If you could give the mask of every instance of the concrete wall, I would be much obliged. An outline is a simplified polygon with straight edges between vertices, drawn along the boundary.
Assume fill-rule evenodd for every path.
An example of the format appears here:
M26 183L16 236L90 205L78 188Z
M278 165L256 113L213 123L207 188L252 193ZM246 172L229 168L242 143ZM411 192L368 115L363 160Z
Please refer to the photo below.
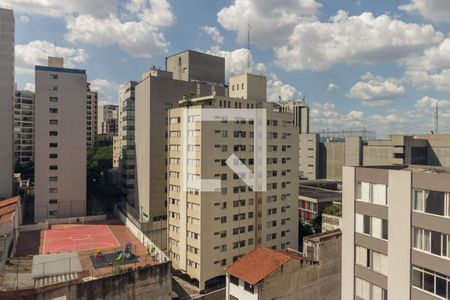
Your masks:
M14 85L14 31L14 18L13 11L9 9L0 8L0 33L2 37L0 41L0 142L0 199L12 196L13 190L13 117Z
M173 79L185 81L196 81L225 84L225 59L221 57L210 55L203 53L188 50L168 57L166 59L166 71L173 73Z
M355 210L355 169L352 167L344 167L343 172L343 206L342 251L342 280L341 299L354 299L354 272L355 274L354 265L355 260L354 257L354 246L355 238L354 234L355 230L354 216Z
M229 82L229 96L233 98L262 101L266 101L267 95L267 81L265 76L246 73L244 74L238 75L230 77Z
M319 148L319 153L320 157L319 162L320 166L319 168L320 178L324 178L342 181L342 168L345 163L345 143L339 142L326 142L324 143L320 143Z
M305 178L309 180L316 180L319 176L319 146L320 134L299 134L299 173L301 178Z

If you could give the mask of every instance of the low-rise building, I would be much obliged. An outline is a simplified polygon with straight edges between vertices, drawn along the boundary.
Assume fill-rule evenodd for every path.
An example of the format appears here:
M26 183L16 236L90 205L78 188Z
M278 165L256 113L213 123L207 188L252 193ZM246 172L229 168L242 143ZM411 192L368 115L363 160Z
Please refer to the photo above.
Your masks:
M342 200L342 196L341 192L327 189L303 185L299 185L299 197L298 212L300 221L307 223L311 223L315 219L322 214L323 210L328 206L333 204L333 202L340 201Z
M11 198L0 201L0 272L2 271L6 261L13 249L18 237L18 228L21 221L22 214L21 213L20 196L15 197Z
M256 248L248 253L226 268L226 299L237 300L256 300L269 299L336 300L340 299L341 271L341 231L337 230L332 232L310 236L305 242L306 254L302 254L292 250L275 250L267 248Z

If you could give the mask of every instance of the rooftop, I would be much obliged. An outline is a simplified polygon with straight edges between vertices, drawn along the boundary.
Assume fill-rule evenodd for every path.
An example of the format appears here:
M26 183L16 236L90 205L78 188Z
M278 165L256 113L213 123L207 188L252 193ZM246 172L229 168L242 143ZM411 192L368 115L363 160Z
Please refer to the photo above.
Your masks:
M16 197L11 198L0 201L0 223L2 223L11 220L11 219L15 212L19 201L20 201L20 196L16 196Z
M247 253L225 269L225 272L231 275L239 278L250 284L255 285L287 262L293 259L300 260L308 260L294 253L286 251L278 251L268 248L258 247Z
M137 257L129 262L123 261L119 268L124 270L137 269L148 266L160 264L156 258L152 257L147 248L117 219L109 219L105 222L86 224L63 224L53 225L48 229L21 232L17 243L15 255L10 260L0 277L0 292L15 290L26 290L33 286L38 287L48 286L64 282L92 280L101 277L110 276L117 272L117 264L106 261L101 264L94 258L99 249L105 258L118 257L118 253L123 250L126 243L131 244L132 253ZM53 255L67 254L71 252L78 255L82 270L73 270L69 273L38 278L32 278L33 257L50 253L49 257ZM72 234L77 227L82 230L84 226L91 226L102 225L116 241L112 247L106 243L102 244L101 236L106 232L96 232L102 235L93 236L90 241L82 234ZM53 232L57 232L59 236L66 236L63 247L58 252L58 245L49 240L46 236ZM52 264L46 269L55 268ZM59 265L63 265L66 261L61 261Z
M342 193L338 191L331 190L320 188L302 185L300 183L299 188L299 197L305 197L315 199L320 202L320 201L327 202L337 201L341 201L342 197Z
M336 230L324 232L307 236L304 237L305 240L309 240L313 242L319 242L325 239L329 239L330 237L339 236L342 234L340 229L336 229Z
M436 166L418 165L384 165L382 166L359 166L356 168L368 168L377 169L396 170L411 171L409 172L420 173L441 174L450 174L450 168L440 167Z

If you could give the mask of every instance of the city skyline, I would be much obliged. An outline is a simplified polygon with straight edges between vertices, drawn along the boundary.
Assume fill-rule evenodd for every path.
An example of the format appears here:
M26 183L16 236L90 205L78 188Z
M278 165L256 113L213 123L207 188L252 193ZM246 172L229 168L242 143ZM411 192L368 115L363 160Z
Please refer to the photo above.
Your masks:
M129 80L137 80L140 74L153 66L164 68L164 57L169 53L176 53L186 48L226 56L227 75L241 73L247 69L247 37L249 23L252 58L252 72L262 72L268 76L268 98L273 101L279 99L301 99L304 95L311 108L312 131L327 129L361 129L376 130L379 138L390 133L426 133L434 129L433 112L437 99L440 106L441 132L449 132L445 124L450 118L450 102L448 81L450 64L448 57L450 53L449 24L445 17L450 11L450 5L444 1L427 2L420 0L384 1L373 3L366 1L288 1L276 5L252 0L212 1L191 1L185 4L162 0L142 1L105 1L102 6L88 2L70 1L62 5L52 0L45 5L38 1L6 0L1 3L13 6L16 19L16 80L19 88L33 88L33 69L35 64L43 64L48 55L56 54L65 58L69 66L89 69L90 83L100 91L100 102L118 104L118 86Z

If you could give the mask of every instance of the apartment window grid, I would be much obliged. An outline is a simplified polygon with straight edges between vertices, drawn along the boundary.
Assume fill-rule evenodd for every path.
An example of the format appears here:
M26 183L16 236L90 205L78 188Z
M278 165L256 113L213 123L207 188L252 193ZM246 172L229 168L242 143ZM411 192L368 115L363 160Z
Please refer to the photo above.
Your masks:
M388 259L386 255L380 253L370 249L357 245L355 248L355 263L363 267L374 271L383 275L387 276L388 272Z
M355 229L357 233L364 234L375 238L384 240L388 240L388 220L382 219L376 217L355 213Z
M430 254L438 256L442 258L450 259L450 235L426 229L423 228L413 227L413 249L424 252Z
M358 277L355 277L355 293L358 298L365 300L388 300L388 294L387 290L377 286L377 285L373 284Z

